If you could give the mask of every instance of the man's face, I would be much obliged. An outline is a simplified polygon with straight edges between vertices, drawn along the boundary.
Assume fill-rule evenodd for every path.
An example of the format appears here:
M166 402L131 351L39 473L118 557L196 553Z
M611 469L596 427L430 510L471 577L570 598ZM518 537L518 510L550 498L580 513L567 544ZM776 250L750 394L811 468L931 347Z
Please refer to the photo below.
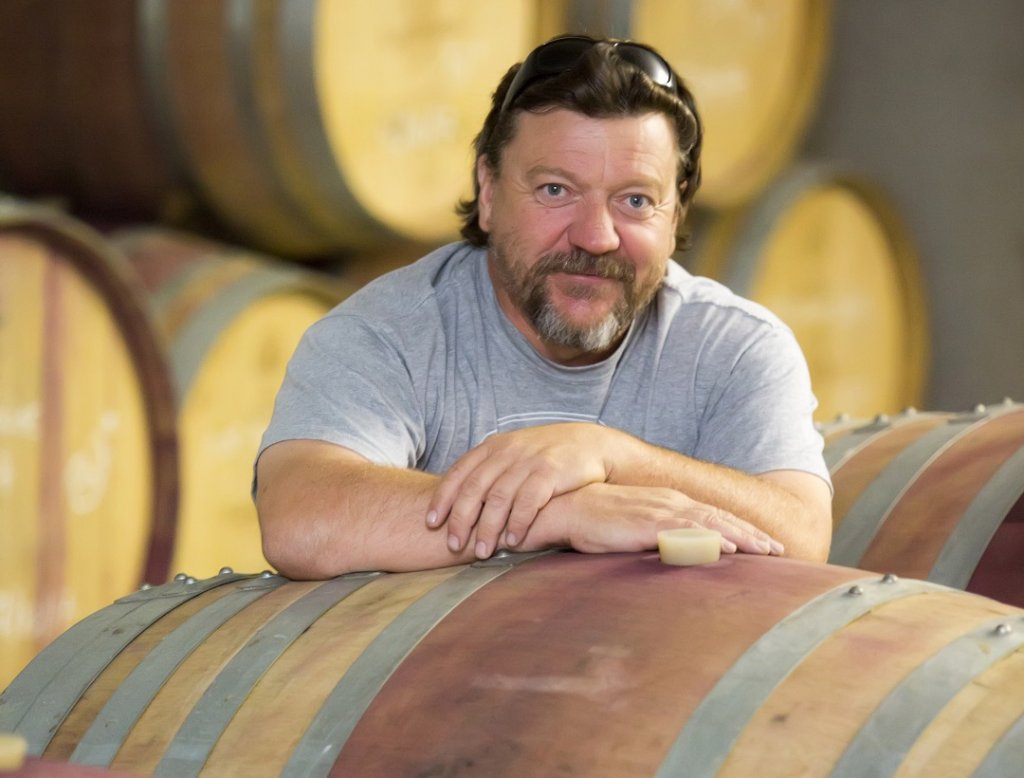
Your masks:
M676 187L677 147L670 121L657 113L628 118L594 119L564 109L541 114L520 113L515 138L503 149L500 175L496 178L484 159L478 163L481 227L490 233L489 268L501 308L542 355L564 364L585 364L597 361L613 351L636 314L648 304L662 282L668 256L673 252L679 193Z

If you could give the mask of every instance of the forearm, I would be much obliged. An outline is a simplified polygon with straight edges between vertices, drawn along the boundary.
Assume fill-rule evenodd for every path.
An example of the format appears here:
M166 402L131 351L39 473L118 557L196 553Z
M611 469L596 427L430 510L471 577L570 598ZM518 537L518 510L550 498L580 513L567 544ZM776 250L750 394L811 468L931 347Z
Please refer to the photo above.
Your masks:
M709 464L648 443L621 430L587 423L565 423L539 426L493 436L461 457L442 479L430 502L428 513L447 526L458 547L468 547L471 531L477 534L481 557L489 555L502 538L516 549L533 522L553 499L596 484L670 489L698 503L712 513L718 509L744 521L745 529L734 540L746 551L756 536L747 530L766 534L773 553L781 553L780 542L788 555L823 561L827 556L831 532L831 497L827 484L815 475L791 470L751 476L726 467Z
M622 432L623 439L618 447L608 478L609 483L644 486L660 486L675 489L698 501L719 507L751 523L782 543L788 556L817 560L827 559L831 535L831 498L825 483L813 475L784 472L754 476L723 466L700 461L673 451L652 445Z
M266 559L284 575L299 579L323 579L358 570L406 571L442 567L474 560L470 549L455 554L448 549L446 532L428 529L423 519L438 477L417 471L373 465L329 444L306 441L273 446L260 458L256 498Z

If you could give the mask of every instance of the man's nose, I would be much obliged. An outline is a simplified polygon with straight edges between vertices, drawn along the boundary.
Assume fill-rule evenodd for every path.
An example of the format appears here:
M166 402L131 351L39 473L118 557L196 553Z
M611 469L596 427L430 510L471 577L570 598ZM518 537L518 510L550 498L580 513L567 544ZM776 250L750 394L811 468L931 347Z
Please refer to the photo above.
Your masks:
M572 245L594 255L600 255L616 251L620 244L620 239L611 213L606 203L583 201L577 205L577 209L567 237Z

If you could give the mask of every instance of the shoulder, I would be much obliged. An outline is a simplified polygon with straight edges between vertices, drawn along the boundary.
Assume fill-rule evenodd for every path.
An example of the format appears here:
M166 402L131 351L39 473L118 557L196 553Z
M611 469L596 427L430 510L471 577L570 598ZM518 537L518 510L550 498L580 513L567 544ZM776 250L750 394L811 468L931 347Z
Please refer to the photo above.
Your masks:
M657 320L666 348L688 356L705 366L716 365L730 372L741 360L791 365L804 359L794 333L780 318L764 306L737 294L715 280L693 275L671 260L658 299Z
M402 320L436 306L438 300L453 292L457 293L473 283L484 261L483 251L464 242L458 242L443 246L410 264L379 276L365 285L336 307L328 316L354 316L380 322Z
M737 294L719 282L709 278L693 275L674 260L669 260L665 279L660 291L659 303L674 317L681 316L691 320L695 318L707 323L730 324L755 330L767 330L780 329L788 331L788 327L773 313L764 306Z
M449 328L449 320L458 306L453 300L470 296L485 262L482 250L463 242L446 245L407 265L373 279L336 306L311 327L313 334L324 338L345 339L356 333L370 341L388 341L396 346L401 342L423 341L427 332L438 338Z

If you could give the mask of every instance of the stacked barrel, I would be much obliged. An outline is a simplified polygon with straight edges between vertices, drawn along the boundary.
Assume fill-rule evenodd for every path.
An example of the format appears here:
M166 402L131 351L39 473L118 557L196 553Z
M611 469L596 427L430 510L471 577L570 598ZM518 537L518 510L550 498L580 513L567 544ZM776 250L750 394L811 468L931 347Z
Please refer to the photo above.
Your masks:
M927 771L954 758L952 774L994 774L1021 757L1024 611L1024 409L1013 402L961 412L913 412L926 387L928 333L916 251L892 201L857 171L800 158L799 146L825 74L831 21L827 1L393 0L367 7L341 0L90 0L5 0L0 7L0 657L0 730L25 734L32 756L144 773L399 774L411 771L549 774L573 766L584 774L744 774L777 763L779 775L865 767ZM606 34L648 41L666 55L694 91L706 125L703 182L690 216L694 245L679 260L771 308L794 329L811 367L835 490L835 544L829 566L737 557L700 571L667 571L650 555L544 555L419 574L348 576L322 584L287 582L265 569L250 491L252 460L291 352L305 328L372 278L458 236L453 203L470 192L471 146L499 77L534 45L561 31ZM835 663L858 670L835 687ZM844 713L833 702L860 693ZM778 744L812 743L799 753Z
M0 548L0 687L64 628L143 582L162 583L178 572L209 577L223 567L265 570L251 490L252 460L289 358L305 328L366 281L456 236L454 202L469 190L471 143L501 73L537 40L535 3L517 0L489 4L392 2L387 12L342 2L176 2L13 0L0 6L0 207L0 360L0 513L5 541Z
M769 307L793 329L808 360L822 420L844 413L861 417L921 405L928 366L928 328L917 251L894 202L869 178L843 165L800 157L800 146L827 71L830 37L830 2L791 0L776 3L654 0L588 2L564 2L564 16L570 24L649 42L665 54L693 92L705 123L702 183L691 214L692 247L678 257L691 271L721 280L736 291Z

